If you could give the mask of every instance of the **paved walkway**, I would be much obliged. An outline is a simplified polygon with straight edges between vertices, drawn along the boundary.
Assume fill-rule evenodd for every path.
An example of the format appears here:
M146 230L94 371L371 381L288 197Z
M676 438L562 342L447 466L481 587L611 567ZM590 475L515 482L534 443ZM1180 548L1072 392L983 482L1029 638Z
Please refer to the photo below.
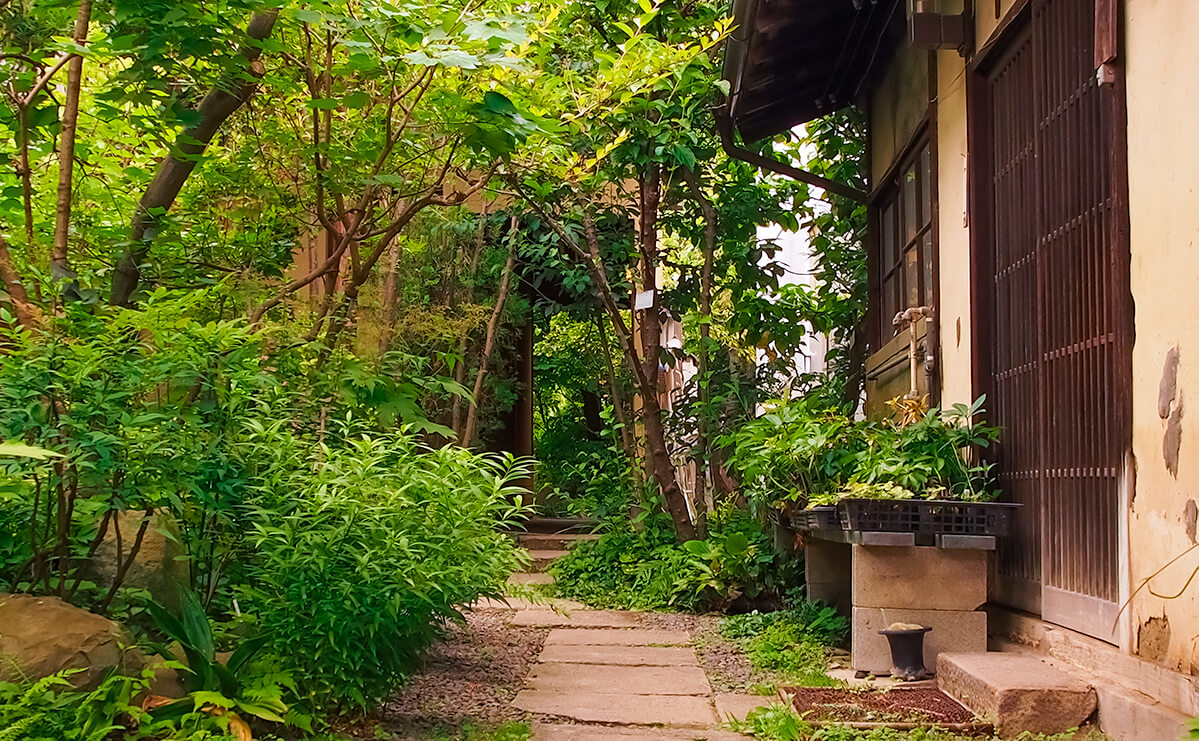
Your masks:
M738 741L749 738L720 728L729 713L742 718L748 710L768 702L770 698L715 694L699 662L687 631L645 627L637 612L587 610L580 605L556 601L553 609L514 598L508 605L492 602L483 607L508 609L510 624L550 628L542 651L513 705L544 720L535 725L533 741L635 741L639 739Z

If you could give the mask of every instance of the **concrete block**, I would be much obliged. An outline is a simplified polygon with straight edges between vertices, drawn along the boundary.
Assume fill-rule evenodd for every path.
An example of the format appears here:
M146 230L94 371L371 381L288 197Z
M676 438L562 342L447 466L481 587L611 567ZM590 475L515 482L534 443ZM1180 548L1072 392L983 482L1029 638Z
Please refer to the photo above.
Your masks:
M937 668L938 687L996 727L996 731L1002 738L1013 738L1023 733L1057 734L1079 726L1094 714L1097 704L1097 694L1091 686L1031 655L980 652L959 654L943 653L938 657Z
M987 598L988 553L980 550L947 550L928 547L871 547L854 545L852 552L852 602L855 607L897 608L906 609L972 611L984 604Z
M924 665L931 670L936 666L938 654L945 652L961 653L972 652L985 652L987 647L987 614L980 611L952 611L889 609L854 607L852 623L852 665L855 670L879 674L889 674L892 666L889 644L886 638L877 632L894 623L912 623L933 628L924 638Z
M809 538L805 548L805 575L808 600L823 601L835 607L842 615L849 616L851 608L852 552L850 544L837 543L815 538Z

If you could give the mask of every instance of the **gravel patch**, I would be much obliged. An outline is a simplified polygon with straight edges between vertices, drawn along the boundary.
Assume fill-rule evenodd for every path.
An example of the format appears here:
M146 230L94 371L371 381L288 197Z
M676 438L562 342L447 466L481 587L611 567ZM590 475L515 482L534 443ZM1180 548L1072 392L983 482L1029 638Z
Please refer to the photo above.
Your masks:
M465 726L495 726L506 722L527 719L527 715L510 706L542 648L548 629L506 625L504 610L480 610L467 613L465 626L453 626L444 642L431 649L420 672L386 704L379 717L380 724L394 741L435 737L437 733L455 733Z

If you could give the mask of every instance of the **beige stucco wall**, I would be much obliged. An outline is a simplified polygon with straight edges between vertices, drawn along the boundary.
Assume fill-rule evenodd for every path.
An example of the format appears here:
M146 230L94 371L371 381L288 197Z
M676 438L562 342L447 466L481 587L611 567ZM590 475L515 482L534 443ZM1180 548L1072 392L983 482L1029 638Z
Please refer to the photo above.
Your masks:
M967 147L966 124L965 61L955 51L939 51L937 55L937 132L938 236L942 404L968 403L974 399L971 365L970 245L967 218L967 190L966 167Z
M1175 63L1199 42L1199 2L1171 0L1126 0L1126 64L1129 125L1129 176L1132 266L1131 287L1135 303L1136 340L1133 357L1134 455L1138 467L1126 524L1125 592L1130 593L1171 560L1186 554L1151 580L1152 591L1165 596L1183 592L1177 599L1164 599L1143 588L1132 600L1120 639L1126 650L1175 670L1199 675L1199 577L1182 590L1199 565L1199 549L1185 553L1196 544L1196 520L1199 514L1199 428L1192 422L1199 414L1185 409L1188 403L1199 404L1199 206L1199 145L1192 144L1199 133L1199 83L1188 66ZM964 62L955 52L937 52L936 80L941 326L943 400L946 404L972 399L969 255L965 162L967 152ZM896 150L910 135L911 114L897 115L897 101L912 103L924 76L910 54L902 54L874 97L871 171L877 175L890 166ZM1159 415L1159 395L1167 353L1178 348L1177 390L1166 412L1179 418L1174 424L1179 436L1176 474L1167 469L1164 454L1172 422ZM998 25L990 2L976 16L977 44L984 45ZM1015 1L1002 0L1001 17Z
M1192 66L1178 61L1192 57L1199 38L1199 2L1172 0L1125 0L1131 239L1131 283L1135 303L1136 337L1133 355L1134 452L1137 460L1137 482L1129 520L1132 588L1195 544L1195 502L1199 499L1199 416L1186 407L1199 402L1199 214L1199 149L1194 142L1199 129L1199 87ZM1177 599L1165 600L1143 591L1131 602L1133 649L1140 655L1178 670L1199 675L1199 577ZM1177 388L1169 414L1182 414L1177 426L1181 434L1176 475L1168 471L1164 460L1169 422L1159 416L1158 404L1165 360L1171 348L1179 349ZM1150 583L1155 592L1170 595L1179 592L1199 565L1198 549L1165 570Z

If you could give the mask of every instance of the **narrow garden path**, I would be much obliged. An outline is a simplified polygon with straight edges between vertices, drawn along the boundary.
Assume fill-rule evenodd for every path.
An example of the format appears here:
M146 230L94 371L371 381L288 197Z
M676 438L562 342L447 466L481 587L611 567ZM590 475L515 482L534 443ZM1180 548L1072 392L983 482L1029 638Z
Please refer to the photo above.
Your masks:
M512 705L535 718L532 737L536 741L602 741L622 739L703 739L710 741L729 741L749 738L720 728L728 713L743 717L745 712L768 701L762 697L716 694L697 656L689 630L677 627L654 627L656 616L633 612L589 610L577 604L557 602L551 607L514 599L505 604L489 602L479 608L507 610L506 622L515 629L548 629L542 648Z

